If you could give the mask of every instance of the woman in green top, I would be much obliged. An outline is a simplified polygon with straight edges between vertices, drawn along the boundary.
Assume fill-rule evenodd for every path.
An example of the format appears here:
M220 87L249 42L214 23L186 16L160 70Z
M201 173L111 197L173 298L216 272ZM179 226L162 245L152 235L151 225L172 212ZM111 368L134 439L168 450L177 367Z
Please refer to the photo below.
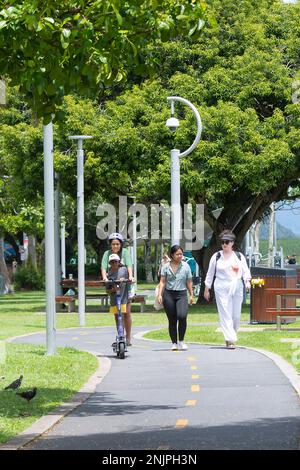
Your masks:
M132 263L131 258L129 251L125 248L123 248L124 238L120 233L112 233L109 237L110 249L105 251L102 258L101 265L101 274L104 281L108 280L107 275L110 267L108 259L111 254L117 254L121 260L121 264L127 268L128 272L129 280L133 281ZM131 310L132 291L129 291L129 296L127 306L127 310L124 316L124 323L126 334L126 340L127 346L131 346L131 329L132 325Z

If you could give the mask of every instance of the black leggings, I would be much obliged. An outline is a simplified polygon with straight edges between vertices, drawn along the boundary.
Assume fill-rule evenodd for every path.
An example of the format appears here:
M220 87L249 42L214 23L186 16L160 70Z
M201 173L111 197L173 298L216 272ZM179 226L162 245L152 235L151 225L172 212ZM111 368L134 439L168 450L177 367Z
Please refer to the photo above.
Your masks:
M178 323L178 333L179 341L183 341L186 330L187 324L188 303L187 290L178 291L168 290L165 289L163 296L163 304L168 318L169 324L169 333L172 343L177 343L177 321Z

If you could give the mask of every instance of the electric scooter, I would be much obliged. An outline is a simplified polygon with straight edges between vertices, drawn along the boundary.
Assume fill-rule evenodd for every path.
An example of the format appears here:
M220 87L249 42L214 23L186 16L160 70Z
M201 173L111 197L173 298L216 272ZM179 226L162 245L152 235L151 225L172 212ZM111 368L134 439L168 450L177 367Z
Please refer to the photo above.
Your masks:
M120 359L124 359L127 351L126 344L126 339L124 331L123 320L123 314L121 310L121 285L124 283L129 283L132 281L126 280L110 280L108 281L110 288L112 285L115 287L117 310L118 310L117 315L117 334L115 342L112 344L113 350L117 355Z

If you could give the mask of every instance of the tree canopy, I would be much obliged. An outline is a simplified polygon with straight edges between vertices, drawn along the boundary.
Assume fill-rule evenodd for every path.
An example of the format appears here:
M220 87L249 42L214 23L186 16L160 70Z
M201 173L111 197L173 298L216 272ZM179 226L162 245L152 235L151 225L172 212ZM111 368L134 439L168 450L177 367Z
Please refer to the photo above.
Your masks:
M170 148L185 150L195 137L194 117L186 107L176 104L176 114L180 120L180 128L172 135L164 125L170 111L165 99L169 95L177 95L187 98L199 109L203 123L203 134L199 145L181 164L182 201L205 204L205 216L214 231L210 246L194 254L204 269L211 254L216 248L216 237L224 227L235 230L239 244L252 223L263 215L273 201L299 195L300 156L300 108L295 96L299 84L300 4L284 5L278 0L245 0L239 3L232 0L211 0L209 4L216 21L215 27L207 27L196 41L180 37L167 42L150 42L143 51L145 60L160 64L156 79L144 82L141 86L127 84L127 90L102 103L72 94L64 99L62 108L65 118L56 128L57 150L55 156L55 166L61 177L61 186L64 192L76 198L76 151L72 150L68 135L72 133L86 133L94 136L93 140L85 143L85 179L86 201L97 198L114 202L118 194L133 193L140 202L158 202L163 199L169 199L170 177ZM17 124L15 137L6 126L7 146L12 156L9 139L15 139L15 145L19 150L12 160L21 159L23 143L18 142L22 127ZM212 215L215 208L223 208L218 220ZM28 145L27 152L34 149L34 132L30 130L33 145ZM14 122L16 114L7 111L9 119ZM13 169L22 164L14 162ZM33 180L37 177L32 167Z
M53 114L58 118L62 116L59 110L64 95L76 90L86 96L95 96L103 84L121 81L126 75L126 71L134 64L139 67L138 71L142 74L148 73L152 61L145 63L145 52L149 44L154 43L157 39L166 40L181 34L196 36L203 24L203 17L206 6L204 1L186 0L104 0L67 0L54 0L50 2L42 0L21 0L14 2L3 0L1 4L0 19L0 66L1 74L10 78L13 85L19 85L38 117L43 117L46 123L50 121Z

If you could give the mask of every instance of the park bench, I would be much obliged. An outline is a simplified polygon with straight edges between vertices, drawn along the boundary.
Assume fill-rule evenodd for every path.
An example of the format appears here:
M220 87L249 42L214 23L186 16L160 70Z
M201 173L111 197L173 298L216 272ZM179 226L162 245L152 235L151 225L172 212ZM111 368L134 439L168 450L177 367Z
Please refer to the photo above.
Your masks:
M60 295L62 296L56 296L55 299L57 306L61 307L62 303L63 305L67 305L68 309L68 313L74 312L75 310L75 304L76 296L64 295Z
M276 316L277 330L281 330L281 317L291 317L300 316L300 308L297 308L296 303L296 299L300 299L300 288L267 288L266 290L267 298L267 302L270 303L271 297L276 298L276 307L267 307L266 311L272 315ZM287 305L283 305L283 298L290 297L295 299L294 306Z
M140 303L140 312L143 313L144 313L146 303L147 295L137 294L132 298L132 303Z
M90 299L94 300L98 300L99 298L102 307L105 306L107 307L108 306L109 296L107 293L91 293L85 295L85 299L86 301Z

